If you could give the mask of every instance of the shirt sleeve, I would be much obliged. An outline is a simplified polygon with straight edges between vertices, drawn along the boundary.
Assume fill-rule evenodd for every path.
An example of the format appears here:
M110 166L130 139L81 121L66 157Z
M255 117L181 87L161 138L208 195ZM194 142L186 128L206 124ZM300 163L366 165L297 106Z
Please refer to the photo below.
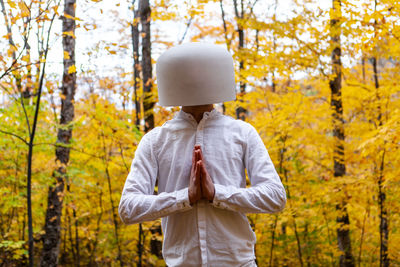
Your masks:
M248 135L244 158L244 163L252 186L248 188L239 188L232 186L227 186L215 184L215 194L213 202L214 206L219 208L246 213L273 213L281 211L285 207L286 201L286 191L278 175L270 158L267 150L256 130L252 126Z
M138 146L133 160L131 166L130 172L125 183L118 209L121 220L126 224L131 224L154 220L176 212L192 209L188 197L188 187L174 192L163 192L157 195L153 194L158 172L158 164L152 149L150 132L143 137Z

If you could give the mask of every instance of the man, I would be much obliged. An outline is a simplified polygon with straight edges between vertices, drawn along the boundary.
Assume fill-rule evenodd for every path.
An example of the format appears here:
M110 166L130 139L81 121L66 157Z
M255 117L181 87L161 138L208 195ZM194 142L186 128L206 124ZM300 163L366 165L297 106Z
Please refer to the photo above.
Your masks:
M120 217L124 223L129 224L152 220L162 217L162 229L164 234L163 255L168 266L255 266L254 246L256 238L245 215L247 213L272 213L282 211L286 202L286 194L284 188L262 141L255 129L250 124L221 114L213 108L213 104L235 99L235 87L233 61L231 55L224 49L215 45L193 43L174 47L160 56L156 65L160 105L168 106L183 106L175 118L156 128L144 135L138 147L127 179L123 191L119 207ZM246 189L246 170L252 186ZM156 180L158 183L158 195L153 195Z

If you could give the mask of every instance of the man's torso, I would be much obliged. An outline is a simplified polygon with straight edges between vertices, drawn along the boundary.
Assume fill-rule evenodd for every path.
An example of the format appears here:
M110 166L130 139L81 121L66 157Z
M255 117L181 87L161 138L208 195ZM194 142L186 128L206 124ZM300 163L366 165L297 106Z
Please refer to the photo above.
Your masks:
M195 144L201 145L207 169L214 183L238 188L246 186L244 155L246 148L249 125L245 123L223 115L214 110L212 112L206 113L199 125L188 113L180 112L174 119L167 122L162 126L152 130L153 153L158 163L158 192L173 192L188 187L193 148ZM205 201L200 201L193 209L183 212L178 212L161 219L164 234L163 255L168 265L173 266L199 266L198 262L203 262L207 266L222 266L218 264L230 264L230 266L238 266L254 260L254 244L256 239L246 217L243 213L218 208Z

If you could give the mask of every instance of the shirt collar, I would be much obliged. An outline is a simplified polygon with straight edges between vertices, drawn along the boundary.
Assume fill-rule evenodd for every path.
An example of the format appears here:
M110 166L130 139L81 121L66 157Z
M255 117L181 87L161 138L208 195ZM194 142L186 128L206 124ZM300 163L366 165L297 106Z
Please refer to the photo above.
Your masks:
M183 119L188 121L195 122L197 125L197 122L191 114L185 112L181 109L176 115L175 118L179 119ZM222 114L219 112L214 108L212 110L203 114L203 119L207 119L216 117Z

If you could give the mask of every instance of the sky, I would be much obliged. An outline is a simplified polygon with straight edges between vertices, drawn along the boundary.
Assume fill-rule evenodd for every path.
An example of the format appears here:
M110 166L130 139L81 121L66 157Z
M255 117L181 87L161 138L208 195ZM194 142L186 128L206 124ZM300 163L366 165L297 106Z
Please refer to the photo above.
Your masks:
M118 77L121 73L131 71L133 62L130 29L129 22L132 18L131 1L105 0L101 1L79 0L76 11L77 22L76 37L76 66L78 74L89 71L100 77L111 76ZM163 41L177 44L184 34L186 27L187 19L183 19L187 14L187 6L196 5L196 1L190 0L170 0L169 11L176 11L180 19L176 21L152 21L152 34L157 34L161 36ZM62 60L63 56L61 32L62 22L59 18L54 24L52 30L53 34L50 43L50 49L48 57L47 74L54 78L61 77L63 68ZM254 10L258 17L272 17L274 0L258 0ZM222 25L220 12L219 1L204 6L211 19L206 22L209 24ZM277 8L278 19L283 20L292 15L290 11L294 6L291 0L279 0ZM163 43L152 42L152 54L154 61L167 48ZM197 32L194 26L196 17L188 29L184 42L188 42L191 36ZM226 15L228 19L233 12L231 1L224 1ZM331 5L331 0L316 1L322 9L329 9ZM35 34L31 34L31 45L33 54L37 51ZM4 17L0 15L0 34L5 35ZM5 39L0 40L0 49L4 49L9 45ZM20 35L14 26L14 35L17 42ZM156 5L155 1L162 0L152 0L151 5ZM303 2L311 2L306 0Z
M132 19L131 3L127 1L119 1L106 0L99 2L94 2L88 1L80 7L78 4L76 16L83 20L78 23L82 26L76 29L76 34L77 38L76 47L76 52L77 70L87 70L96 67L97 71L106 75L111 75L114 70L119 67L129 70L132 65L132 58L130 32L130 26L125 24ZM186 27L186 20L181 20L178 22L152 22L152 29L163 36L163 40L177 44L184 34ZM62 47L60 38L54 42L49 58L52 64L50 69L57 70L61 68L62 60L55 59L62 59ZM279 0L277 11L282 20L288 15L287 8L291 6L291 0ZM206 5L206 12L214 13L215 23L223 25L220 16L219 3ZM274 1L259 0L255 9L260 15L269 16L268 11L269 4ZM157 59L160 54L167 48L163 44L152 43L152 50L153 59ZM115 56L103 50L108 46L113 49L112 43L119 45L127 45L129 49L120 49ZM184 4L177 4L179 14L183 17L186 11L184 7L189 4L194 4L189 1L180 0L170 2L181 2ZM330 7L331 1L326 0L318 1L320 6L325 9ZM189 28L184 42L188 42L191 35L195 30L193 24ZM61 28L61 21L55 25L54 30L59 32ZM98 48L96 55L92 54L88 57L87 52L95 50L97 46ZM93 30L86 31L84 25L91 29L95 23L98 27Z

